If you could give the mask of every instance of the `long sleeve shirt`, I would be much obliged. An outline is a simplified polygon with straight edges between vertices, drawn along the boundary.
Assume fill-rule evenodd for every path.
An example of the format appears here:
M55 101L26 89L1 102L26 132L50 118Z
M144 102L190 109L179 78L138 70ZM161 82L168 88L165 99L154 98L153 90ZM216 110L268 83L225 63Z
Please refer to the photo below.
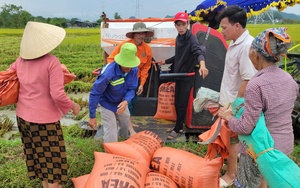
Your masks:
M291 115L298 92L298 86L297 84L290 75L274 65L263 69L253 76L246 87L245 97L245 106L244 111L240 119L232 118L229 121L229 126L232 131L238 134L244 135L251 134L262 111L265 115L266 125L274 141L275 148L286 154L293 152L294 140Z
M138 67L138 77L140 81L140 85L144 85L146 81L148 76L148 72L151 67L152 59L152 50L150 46L144 42L141 45L137 46L137 56L140 60L140 64ZM114 62L114 57L120 52L121 46L125 43L129 42L135 44L133 39L129 39L131 40L125 41L123 42L118 45L109 56L107 59L108 64L109 63Z
M61 119L63 114L67 114L72 107L73 103L70 98L66 94L64 88L64 78L60 62L58 58L52 55L48 54L42 57L32 60L25 60L20 57L10 66L10 69L16 70L18 78L20 84L19 93L16 111L16 115L27 121L37 123L48 123L55 122Z
M166 64L170 64L173 63L173 72L176 73L186 73L193 72L195 71L195 67L201 60L205 60L204 54L206 53L202 50L197 38L192 34L190 30L186 30L188 31L183 35L178 35L176 38L175 51L175 55L172 57L166 60Z
M137 68L133 68L125 75L123 74L120 66L115 62L108 64L104 68L105 70L100 73L97 79L94 83L89 98L89 114L90 118L96 118L96 109L99 104L105 108L114 112L117 112L117 107L119 103L125 100L130 103L135 94L136 89L138 84L138 80L137 76L138 70Z

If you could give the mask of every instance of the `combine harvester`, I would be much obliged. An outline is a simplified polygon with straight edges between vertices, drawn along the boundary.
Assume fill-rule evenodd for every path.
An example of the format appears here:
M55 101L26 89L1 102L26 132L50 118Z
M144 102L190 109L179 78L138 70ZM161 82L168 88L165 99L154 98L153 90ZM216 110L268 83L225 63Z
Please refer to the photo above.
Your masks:
M211 0L206 0L197 6L196 9L190 12L190 19L191 23L190 28L192 32L198 39L199 43L206 46L206 64L210 74L203 80L198 74L197 66L195 69L195 74L182 74L170 73L168 67L153 65L149 71L149 75L142 95L138 97L134 110L134 116L145 116L142 118L153 117L157 110L159 87L162 83L173 81L177 76L194 76L195 87L193 89L190 96L185 125L185 132L186 142L192 136L198 135L203 132L209 129L216 119L207 109L200 112L196 112L193 107L193 102L197 95L198 90L202 87L208 88L218 92L220 91L220 86L223 73L225 57L227 48L227 43L216 29L218 29L219 25L215 18L219 11L228 5L238 4L246 9L248 13L248 17L255 16L266 11L271 7L275 7L279 10L282 10L288 6L292 6L296 3L300 3L300 1L270 1L272 0L264 1L260 0L248 1L247 0L241 1L233 0L229 1ZM173 18L167 18L121 19L111 20L106 18L105 13L103 13L102 17L104 21L101 26L101 46L105 52L105 56L109 55L118 44L127 39L125 35L127 32L132 31L133 24L137 22L144 22L148 28L154 30L154 36L150 39L144 40L152 47L153 57L154 61L159 61L167 59L173 56L175 51L175 40L177 33L173 22ZM154 124L158 122L153 121L147 122L147 124ZM156 130L157 134L162 135L161 130ZM300 119L300 112L294 120ZM198 23L203 21L206 25ZM142 125L137 129L143 129ZM173 127L175 122L169 126ZM150 125L145 126L150 128Z
M102 22L101 29L101 46L105 52L105 56L109 55L118 44L123 41L129 39L124 35L132 30L134 23L139 22L144 22L148 28L154 31L154 35L152 38L148 38L146 41L152 48L153 59L156 61L160 61L169 58L173 56L175 52L175 39L177 35L177 32L174 26L173 18L149 18L147 19L120 19L112 20L106 19L106 22ZM153 116L156 111L158 88L160 84L159 74L162 69L157 64L152 64L147 81L144 87L144 91L141 97L139 97L136 106L134 114L138 116ZM164 67L163 69L168 69L168 67Z

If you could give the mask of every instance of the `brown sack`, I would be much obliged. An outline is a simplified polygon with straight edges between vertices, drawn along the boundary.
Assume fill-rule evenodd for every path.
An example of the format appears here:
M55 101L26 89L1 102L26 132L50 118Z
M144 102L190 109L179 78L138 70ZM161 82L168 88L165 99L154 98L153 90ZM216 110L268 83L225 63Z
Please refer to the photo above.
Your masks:
M203 158L191 153L186 151L168 147L164 147L157 149L153 156L151 163L151 169L167 176L173 180L180 187L206 188L219 188L219 181L221 168L223 164L223 160L221 157L210 160Z
M146 176L149 171L149 167L132 159L126 157L100 152L94 152L95 160L93 168L85 185L85 188L93 188L116 187L140 188L144 187Z
M177 184L174 181L168 177L162 174L154 172L149 172L147 175L145 183L145 188L178 188Z
M0 107L10 105L16 103L18 99L19 87L19 83L16 71L14 70L8 69L8 70L0 72Z
M151 131L147 130L139 132L133 136L122 142L103 143L104 148L107 153L109 153L126 157L133 159L146 165L149 167L150 166L150 162L154 153L158 148L162 147L162 140L158 135Z
M175 100L175 82L168 82L166 83L162 83L159 88L158 98L158 102L156 114L155 113L154 118L159 119L164 119L174 121L176 121L176 117Z

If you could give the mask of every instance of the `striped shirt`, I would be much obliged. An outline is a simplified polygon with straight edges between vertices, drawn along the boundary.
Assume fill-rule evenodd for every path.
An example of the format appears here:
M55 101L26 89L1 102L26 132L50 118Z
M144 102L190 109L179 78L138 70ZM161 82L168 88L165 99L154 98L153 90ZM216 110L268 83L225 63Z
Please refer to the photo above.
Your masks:
M298 86L297 84L290 75L274 65L263 69L256 73L252 79L249 82L246 88L245 97L245 106L244 111L240 119L232 118L229 121L229 126L232 131L238 134L244 135L251 134L259 117L261 112L264 112L267 127L271 134L274 140L275 148L286 154L293 152L294 140L291 115L298 92Z

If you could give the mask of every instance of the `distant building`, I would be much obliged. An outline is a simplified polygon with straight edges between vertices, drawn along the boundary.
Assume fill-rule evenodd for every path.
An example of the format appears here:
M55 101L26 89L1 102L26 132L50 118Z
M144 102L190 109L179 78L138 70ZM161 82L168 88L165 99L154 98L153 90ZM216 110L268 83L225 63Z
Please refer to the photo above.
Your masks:
M73 26L78 27L85 27L86 28L95 27L99 25L97 22L91 22L78 20L76 22L75 20L75 25Z

